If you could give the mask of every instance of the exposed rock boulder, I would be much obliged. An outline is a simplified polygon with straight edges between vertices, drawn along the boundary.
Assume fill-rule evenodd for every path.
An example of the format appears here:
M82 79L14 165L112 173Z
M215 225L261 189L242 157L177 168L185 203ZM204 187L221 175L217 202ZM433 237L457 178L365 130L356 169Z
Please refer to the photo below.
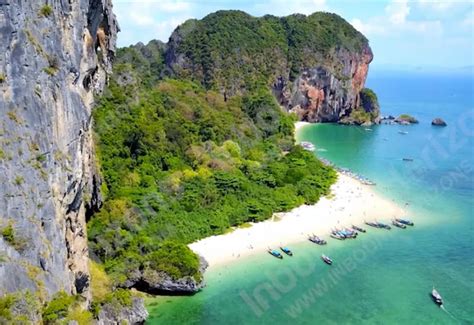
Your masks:
M129 276L125 284L126 287L133 287L141 291L153 294L193 294L205 287L204 279L196 279L190 276L186 276L178 279L174 279L164 272L157 271L150 268L146 268L143 270L138 270ZM200 257L200 266L199 273L202 275L209 265L203 257Z
M436 118L430 123L434 126L447 126L447 124L443 119L439 118Z
M91 111L94 101L94 93L102 92L115 52L116 35L118 27L110 0L46 1L0 1L0 99L0 230L8 225L12 226L14 241L0 236L0 252L5 255L0 260L0 296L5 293L28 289L42 293L44 300L61 289L70 294L82 294L87 300L89 296L89 280L86 220L86 212L95 210L102 204L99 190L101 181L97 174L91 134Z
M419 123L417 119L407 114L401 114L401 115L397 117L394 121L394 122L402 125L406 125L415 124Z
M133 298L132 305L128 307L120 306L115 306L112 304L107 304L103 305L100 312L98 316L97 325L104 325L127 324L143 324L148 316L148 312L144 306L144 301L140 298Z

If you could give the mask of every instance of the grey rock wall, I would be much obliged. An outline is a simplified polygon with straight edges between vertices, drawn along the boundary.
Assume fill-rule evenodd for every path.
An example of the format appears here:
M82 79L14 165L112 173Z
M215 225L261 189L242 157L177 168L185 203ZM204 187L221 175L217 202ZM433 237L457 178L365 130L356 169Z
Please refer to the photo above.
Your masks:
M42 1L20 0L0 0L0 294L27 289L38 292L46 298L60 290L88 297L89 278L86 221L86 215L100 206L100 178L97 177L91 133L91 111L94 101L94 94L101 91L107 78L115 52L116 35L118 28L110 0L60 0ZM2 236L2 232L10 226L13 230L13 236Z

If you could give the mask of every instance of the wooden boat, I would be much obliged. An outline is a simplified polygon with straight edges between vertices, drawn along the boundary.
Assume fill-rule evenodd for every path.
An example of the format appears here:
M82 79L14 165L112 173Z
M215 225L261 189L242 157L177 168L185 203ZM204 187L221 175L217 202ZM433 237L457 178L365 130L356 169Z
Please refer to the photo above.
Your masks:
M391 226L390 225L379 222L377 222L379 228L381 228L389 230L391 229Z
M397 227L400 228L405 229L406 227L406 225L395 220L392 220L392 224Z
M437 305L442 306L443 304L443 300L441 296L435 288L433 287L431 294L431 296L433 300Z
M346 233L349 234L350 238L356 238L358 234L358 232L357 231L346 227L342 230Z
M327 256L323 254L321 257L324 262L329 265L332 265L333 262L332 259Z
M411 158L402 158L403 161L411 162L414 160Z
M338 230L333 229L331 233L336 236L343 238L341 239L345 239L348 237L345 234Z
M293 254L291 250L289 248L285 247L280 247L281 250L286 254L290 256L293 256Z
M398 131L399 134L402 134L405 135L409 133L406 131Z
M283 255L277 251L275 250L269 249L267 250L269 254L279 259L283 259Z
M365 233L366 231L366 230L360 227L353 225L352 224L352 229L356 230L357 231Z
M369 222L365 221L365 224L376 228L380 228L378 224L378 223L373 222Z
M308 240L316 244L321 245L326 245L327 243L326 241L313 234L312 236L308 236Z
M341 236L336 233L331 233L330 236L331 237L335 239L342 240L346 239L344 238L346 237Z
M311 142L302 141L300 144L302 148L308 151L315 151L316 147L315 149L314 143L313 145Z
M404 224L405 225L414 226L414 223L411 221L407 219L403 219L397 218L395 220L400 223Z

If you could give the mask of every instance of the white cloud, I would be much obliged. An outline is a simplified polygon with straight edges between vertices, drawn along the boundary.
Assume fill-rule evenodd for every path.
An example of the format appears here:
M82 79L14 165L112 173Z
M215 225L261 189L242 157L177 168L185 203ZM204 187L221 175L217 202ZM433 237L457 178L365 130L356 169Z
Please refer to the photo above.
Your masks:
M367 35L400 36L405 33L416 33L423 34L429 32L430 36L442 34L443 30L443 27L440 20L415 20L410 19L411 3L406 0L392 0L385 8L384 15L371 17L365 21L365 22L357 18L351 20L351 24L358 30Z
M120 44L128 45L139 41L146 42L152 39L159 39L166 42L173 30L180 24L192 16L195 3L178 0L162 0L158 1L154 0L142 0L138 1L126 0L114 0L114 12L116 13L122 32L118 35Z
M456 1L450 0L418 0L419 6L423 9L427 9L437 11L444 11L451 8L457 4Z
M393 1L386 6L385 8L385 12L387 13L389 21L394 24L401 24L405 23L406 19L410 12L410 8L407 0L403 0L405 1Z
M357 19L352 19L350 22L357 30L366 35L370 35L381 34L385 33L385 29L383 24L376 23L372 21L372 22L365 23L361 21L362 20L355 18Z

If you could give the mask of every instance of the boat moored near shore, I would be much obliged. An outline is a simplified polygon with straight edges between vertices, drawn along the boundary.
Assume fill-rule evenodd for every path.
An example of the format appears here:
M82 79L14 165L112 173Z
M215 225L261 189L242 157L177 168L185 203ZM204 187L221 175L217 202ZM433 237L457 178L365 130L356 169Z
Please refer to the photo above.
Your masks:
M283 259L283 255L276 250L273 250L269 248L267 251L269 254L279 259Z
M385 229L390 230L391 228L392 227L387 224L385 224L377 221L371 222L369 221L365 221L365 225L366 224L372 227L381 229Z
M431 296L433 300L437 305L442 306L443 304L443 300L441 296L435 288L433 287L431 294Z
M407 219L395 218L396 221L405 225L414 226L414 223L411 221Z
M352 225L352 229L353 229L360 232L365 233L366 231L365 229L355 225Z
M345 238L345 237L336 233L332 233L331 232L330 237L335 238L333 239L344 240Z
M333 262L331 258L330 258L324 254L321 257L321 258L326 264L331 265L332 265Z
M303 141L300 144L300 146L304 149L308 151L315 151L316 149L316 147L311 142Z
M391 228L391 226L390 225L379 222L377 222L378 227L384 229L390 230Z
M317 236L313 234L314 235L308 236L308 240L316 244L321 245L325 245L327 244L326 240L324 240Z
M397 227L402 229L406 229L407 226L406 225L395 220L392 220L392 224Z
M285 247L280 247L280 248L283 252L289 256L293 256L293 253L289 248Z

